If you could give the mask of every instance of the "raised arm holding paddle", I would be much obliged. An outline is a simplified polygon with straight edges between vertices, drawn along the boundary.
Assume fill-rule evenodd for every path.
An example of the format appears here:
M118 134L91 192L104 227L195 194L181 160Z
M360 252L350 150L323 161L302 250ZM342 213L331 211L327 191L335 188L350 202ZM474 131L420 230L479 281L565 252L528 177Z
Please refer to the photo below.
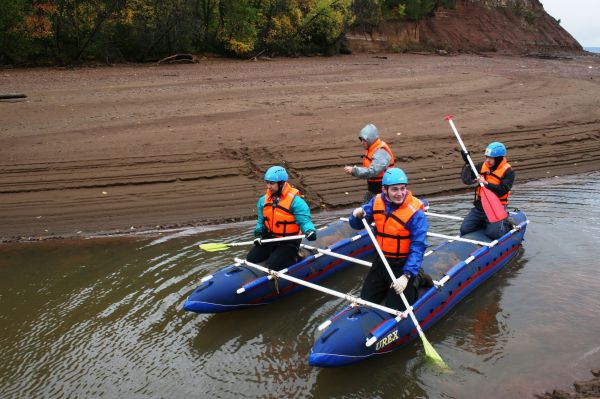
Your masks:
M463 168L462 175L463 182L468 185L478 183L475 193L474 206L462 223L460 231L462 235L484 228L487 236L494 240L509 230L506 208L511 189L515 178L515 174L506 158L506 147L501 142L493 142L488 145L485 151L486 161L476 167L471 158L454 124L451 115L446 117L461 147L461 153L466 164Z

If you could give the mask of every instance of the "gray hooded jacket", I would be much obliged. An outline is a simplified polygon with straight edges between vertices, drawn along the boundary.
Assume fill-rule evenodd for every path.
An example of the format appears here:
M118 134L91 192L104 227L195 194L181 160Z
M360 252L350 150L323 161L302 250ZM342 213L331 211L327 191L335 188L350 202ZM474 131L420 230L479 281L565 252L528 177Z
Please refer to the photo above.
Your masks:
M371 165L367 168L360 166L354 166L352 173L353 176L363 179L369 179L377 177L380 174L391 164L391 158L387 151L380 149L374 152ZM368 124L362 128L359 134L359 138L364 139L367 143L369 147L379 138L378 130L374 124Z

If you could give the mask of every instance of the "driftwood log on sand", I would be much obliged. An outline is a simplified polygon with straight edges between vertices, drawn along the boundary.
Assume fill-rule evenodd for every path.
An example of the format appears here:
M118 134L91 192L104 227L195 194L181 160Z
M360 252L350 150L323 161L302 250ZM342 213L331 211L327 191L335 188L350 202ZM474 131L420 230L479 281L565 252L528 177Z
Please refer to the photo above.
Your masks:
M157 64L170 64L199 63L199 61L197 57L191 54L176 54L164 58L158 61Z
M20 93L0 93L0 100L9 99L17 99L26 98L27 96L27 95Z

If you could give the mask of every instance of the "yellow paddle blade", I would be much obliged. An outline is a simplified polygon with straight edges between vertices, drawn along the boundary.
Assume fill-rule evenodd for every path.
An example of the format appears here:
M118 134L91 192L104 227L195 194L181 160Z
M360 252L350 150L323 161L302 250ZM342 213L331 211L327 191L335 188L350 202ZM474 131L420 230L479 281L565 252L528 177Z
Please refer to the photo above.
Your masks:
M425 336L424 334L420 334L424 347L426 356L441 368L448 369L448 367L445 363L441 357L429 342Z
M221 251L229 249L232 246L224 243L207 243L205 244L201 244L200 243L199 248L206 251L211 252Z

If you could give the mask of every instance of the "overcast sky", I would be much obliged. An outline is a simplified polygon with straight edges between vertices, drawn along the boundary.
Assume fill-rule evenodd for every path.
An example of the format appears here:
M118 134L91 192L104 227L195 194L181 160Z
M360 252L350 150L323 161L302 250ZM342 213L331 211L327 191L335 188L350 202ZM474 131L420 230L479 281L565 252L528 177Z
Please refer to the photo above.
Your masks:
M566 30L584 47L600 47L600 0L539 0L543 5L546 12L555 18L561 20L561 26Z

